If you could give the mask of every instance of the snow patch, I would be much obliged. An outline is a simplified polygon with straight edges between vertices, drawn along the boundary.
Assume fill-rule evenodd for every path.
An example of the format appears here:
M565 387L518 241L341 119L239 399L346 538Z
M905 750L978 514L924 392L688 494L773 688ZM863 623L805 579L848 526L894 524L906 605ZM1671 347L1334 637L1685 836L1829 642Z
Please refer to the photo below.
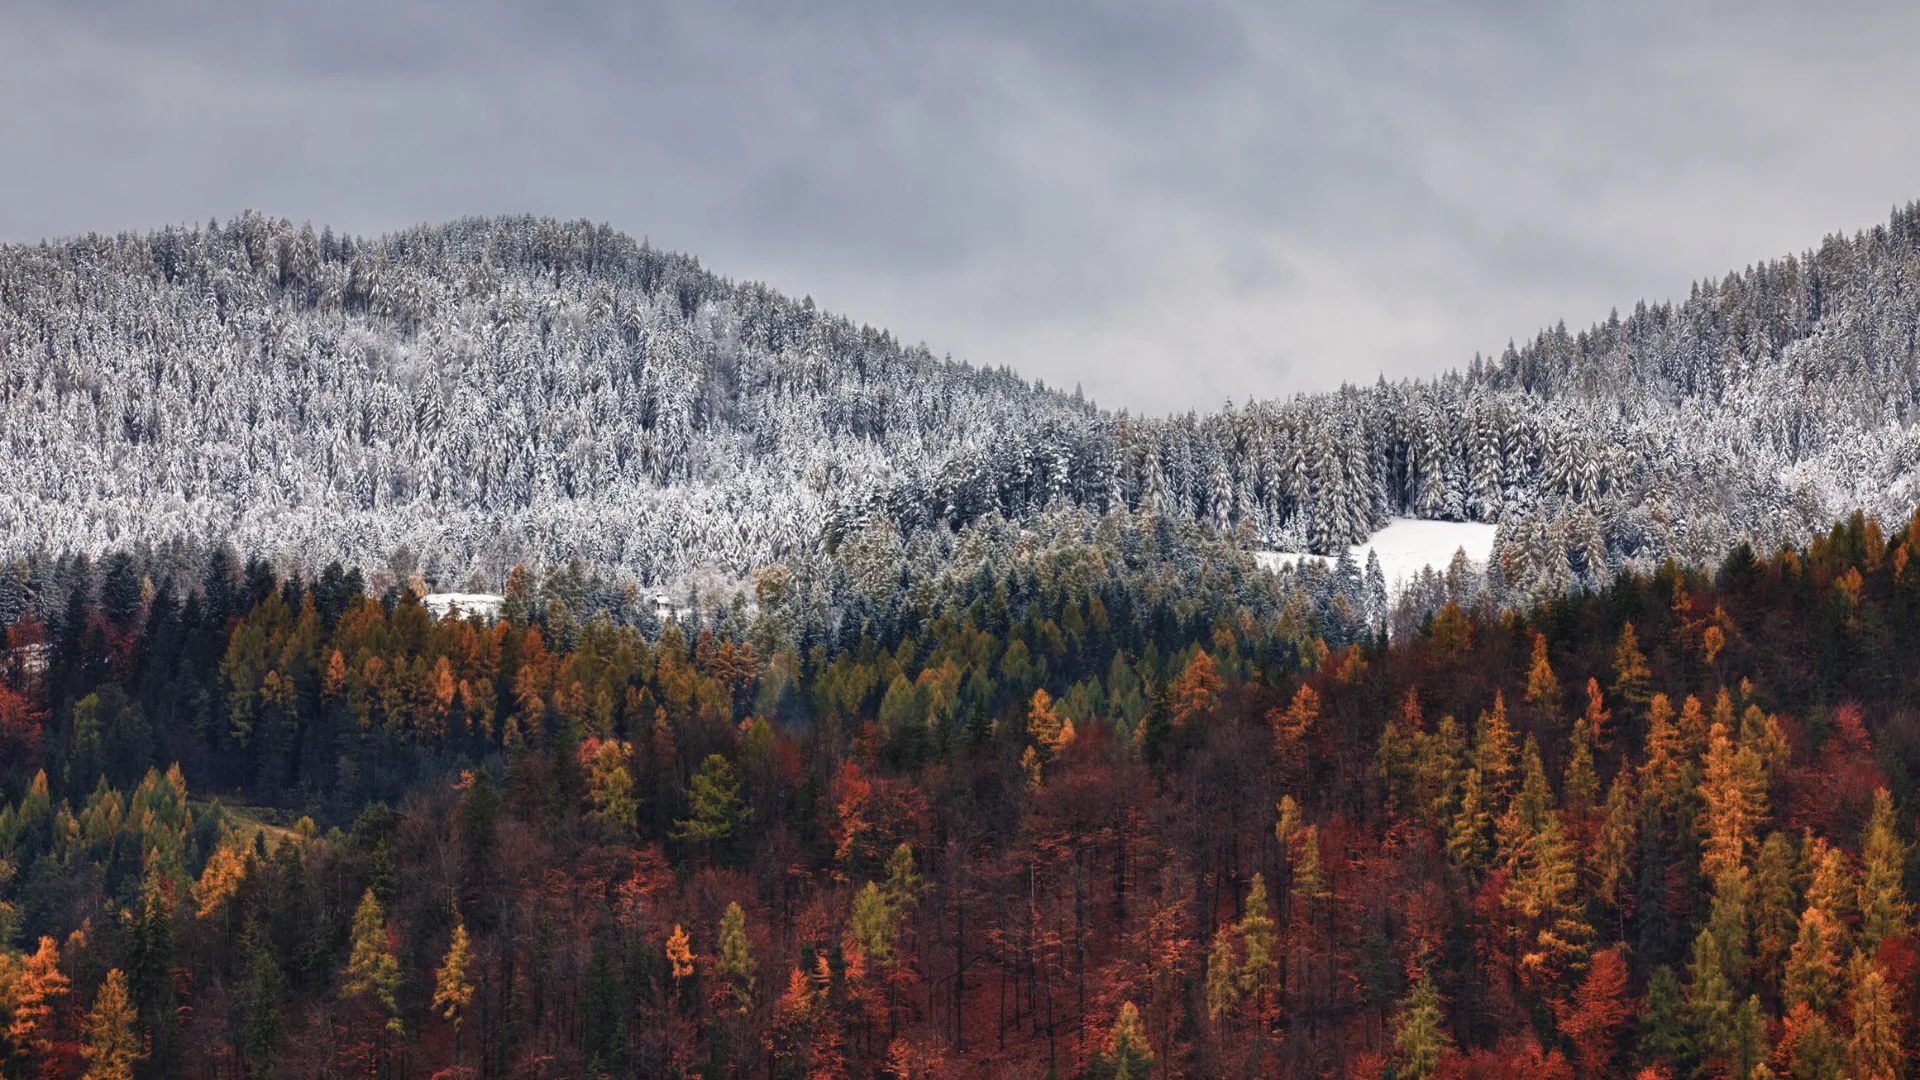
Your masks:
M1350 548L1355 563L1364 568L1369 549L1377 555L1391 593L1399 593L1402 583L1428 567L1444 574L1456 551L1464 549L1469 559L1483 567L1491 553L1497 526L1485 523L1396 518L1364 542ZM1289 552L1257 551L1254 558L1262 568L1275 571L1293 566L1302 558L1330 566L1336 561L1333 557Z
M459 593L433 593L424 597L422 601L436 619L445 619L456 607L462 618L477 615L484 619L490 620L498 617L505 597L495 594Z

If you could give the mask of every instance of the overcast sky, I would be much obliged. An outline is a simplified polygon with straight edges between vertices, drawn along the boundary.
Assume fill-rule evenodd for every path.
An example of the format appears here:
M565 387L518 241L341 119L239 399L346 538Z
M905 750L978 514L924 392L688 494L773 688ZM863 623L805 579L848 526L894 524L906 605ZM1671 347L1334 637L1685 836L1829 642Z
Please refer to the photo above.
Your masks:
M1445 370L1563 318L1576 329L1640 299L1682 296L1691 281L1875 224L1920 193L1920 3L1453 3L999 0L983 3L565 0L510 5L496 0L4 0L0 23L0 239L20 241L228 217L245 208L365 233L477 213L529 212L605 221L736 278L755 278L961 359L1013 368L1135 411L1161 412Z

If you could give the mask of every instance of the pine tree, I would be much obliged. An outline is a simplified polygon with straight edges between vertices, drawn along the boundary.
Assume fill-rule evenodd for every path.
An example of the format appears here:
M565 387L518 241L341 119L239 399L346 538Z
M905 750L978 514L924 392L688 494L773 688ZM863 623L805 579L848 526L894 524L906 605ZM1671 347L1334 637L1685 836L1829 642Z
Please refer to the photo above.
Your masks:
M456 922L450 937L449 946L441 964L435 973L435 989L431 1005L442 1019L452 1025L457 1039L461 1021L474 996L475 988L468 973L472 962L470 940L463 920Z
M1130 999L1122 1003L1102 1053L1096 1055L1090 1069L1091 1075L1099 1080L1145 1080L1150 1077L1155 1058L1151 1050L1138 1009Z
M1695 938L1684 1010L1692 1041L1711 1059L1725 1060L1731 1057L1737 1032L1735 991L1725 974L1718 946L1709 930L1703 929Z
M1488 866L1492 854L1489 834L1492 828L1493 816L1487 804L1489 795L1482 782L1480 768L1468 769L1462 791L1459 808L1452 821L1446 840L1446 851L1456 866L1470 874L1477 874Z
M1839 950L1841 930L1820 907L1809 906L1802 912L1796 939L1790 950L1782 986L1783 1002L1789 1006L1803 1002L1816 1012L1825 1012L1837 1001L1841 984L1842 972Z
M1858 883L1844 852L1808 830L1802 835L1802 874L1806 880L1805 902L1808 907L1818 907L1826 917L1831 931L1845 935L1848 922L1857 911L1859 895ZM1850 944L1844 937L1836 940L1835 949L1844 952Z
M1899 835L1890 793L1883 786L1875 792L1872 815L1861 842L1862 867L1858 906L1861 916L1861 935L1863 943L1869 949L1876 948L1886 936L1906 932L1912 924L1912 906L1905 894L1902 884L1909 850Z
M1545 635L1535 631L1533 638L1528 683L1524 698L1551 727L1556 724L1562 696L1561 686L1550 665Z
M1545 985L1582 960L1593 934L1585 919L1574 850L1564 834L1534 741L1530 737L1523 753L1525 779L1501 825L1503 857L1512 874L1502 902L1522 916L1526 930L1518 960L1522 975L1531 985Z
M1645 656L1640 650L1636 633L1632 622L1626 622L1616 645L1614 663L1615 679L1610 690L1616 701L1636 715L1643 715L1651 700L1651 673Z
M251 1074L260 1080L271 1080L280 1044L285 978L269 944L263 940L259 928L250 926L246 935L244 949L247 959L246 977L242 985L242 1044Z
M1563 779L1563 788L1569 808L1583 815L1594 807L1599 795L1599 781L1594 762L1592 740L1588 727L1583 723L1576 723L1570 738L1569 755Z
M26 957L24 968L17 977L13 989L12 1015L6 1027L6 1036L12 1046L32 1060L44 1060L53 1050L53 1025L57 1000L69 993L69 981L59 966L59 947L51 936L41 936L36 951Z
M1235 1007L1238 997L1232 927L1222 926L1215 931L1207 956L1205 984L1205 997L1208 1018L1216 1021Z
M1695 1043L1690 1033L1682 990L1678 979L1671 967L1663 965L1656 968L1650 977L1645 1005L1639 1017L1639 1051L1642 1060L1651 1065L1677 1066L1690 1061L1695 1052Z
M1794 855L1790 838L1776 829L1761 846L1752 880L1752 934L1755 968L1764 984L1770 987L1777 986L1781 964L1798 935L1797 905L1793 887Z
M1373 761L1373 773L1382 783L1388 807L1396 815L1405 814L1412 807L1415 776L1420 744L1426 736L1417 690L1410 689L1404 699L1400 711L1383 726Z
M868 882L855 896L850 923L850 933L868 962L883 968L891 964L894 941L894 915L886 897L876 883Z
M1437 987L1430 975L1423 975L1401 1001L1396 1020L1394 1040L1399 1066L1396 1076L1423 1078L1434 1074L1453 1047Z
M135 1026L136 1012L129 998L125 976L117 967L109 970L84 1021L80 1054L86 1065L82 1080L132 1080L135 1064L145 1056Z
M1292 849L1291 895L1296 902L1303 904L1327 899L1331 894L1322 865L1317 826L1308 825L1300 829Z
M694 958L689 937L681 925L676 923L665 944L665 954L669 964L671 975L676 981L686 979L694 974Z
M719 930L719 951L716 968L722 991L738 1011L745 1014L751 1007L756 980L757 966L751 956L746 933L744 911L737 902L730 902L723 914Z
M1513 732L1508 722L1503 694L1497 691L1492 711L1482 713L1476 726L1471 763L1478 770L1487 795L1489 811L1497 812L1505 807L1513 792L1516 768L1516 755Z
M396 994L402 977L397 958L389 947L385 913L370 887L364 893L353 918L349 960L342 974L341 996L364 999L386 1015L386 1027L393 1034L403 1034Z
M1635 797L1631 771L1622 767L1610 786L1599 832L1590 864L1596 885L1595 892L1600 902L1622 911L1632 881L1638 854L1638 808Z
M1580 726L1586 729L1594 746L1603 747L1609 745L1611 712L1604 707L1604 703L1597 679L1589 677L1586 688L1587 703Z
M725 846L753 812L739 797L739 784L731 764L721 754L708 754L689 783L687 792L691 817L674 821L673 839L698 845L711 853Z
M1749 850L1758 842L1759 828L1766 815L1764 764L1750 747L1736 747L1726 724L1716 721L1709 730L1700 793L1705 806L1700 822L1706 838L1700 866L1704 875L1714 880L1745 865Z
M1263 875L1254 873L1243 913L1237 928L1242 944L1242 962L1236 977L1236 984L1241 992L1259 1000L1275 968L1274 950L1275 928Z
M1847 1050L1851 1076L1863 1080L1893 1080L1906 1074L1905 1057L1900 1041L1901 1025L1895 1010L1893 992L1878 966L1867 964L1865 972L1853 985L1851 995L1851 1023L1853 1032Z
M1834 1033L1826 1017L1803 1001L1792 1004L1783 1016L1781 1036L1775 1046L1775 1059L1788 1074L1798 1080L1849 1080L1846 1044Z
M1170 719L1176 728L1183 727L1197 719L1209 716L1217 705L1224 682L1218 673L1214 661L1204 650L1197 650L1170 688Z

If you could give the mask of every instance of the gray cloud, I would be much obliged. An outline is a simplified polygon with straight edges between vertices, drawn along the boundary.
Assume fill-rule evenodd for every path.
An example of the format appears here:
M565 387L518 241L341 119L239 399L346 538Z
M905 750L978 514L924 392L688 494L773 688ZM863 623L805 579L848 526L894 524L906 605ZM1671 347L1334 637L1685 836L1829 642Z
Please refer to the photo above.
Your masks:
M227 216L245 208L371 233L470 213L533 212L604 220L738 277L757 278L954 355L1085 389L1105 404L1152 412L1442 370L1562 319L1578 327L1641 299L1683 295L1693 279L1816 244L1824 232L1870 226L1920 191L1920 141L1910 137L1920 8L1879 4L1277 4L1237 0L939 4L845 0L808 4L505 3L16 0L0 16L0 238L19 241Z

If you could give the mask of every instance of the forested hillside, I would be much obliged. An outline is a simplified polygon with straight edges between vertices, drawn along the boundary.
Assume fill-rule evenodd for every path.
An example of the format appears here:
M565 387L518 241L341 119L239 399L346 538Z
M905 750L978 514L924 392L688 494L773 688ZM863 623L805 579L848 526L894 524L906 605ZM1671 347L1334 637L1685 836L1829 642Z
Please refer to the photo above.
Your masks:
M632 584L674 583L703 568L737 579L885 519L905 536L994 514L1028 521L1052 506L1145 510L1208 522L1252 545L1330 552L1363 538L1393 514L1503 523L1504 583L1524 601L1673 558L1710 566L1743 537L1762 550L1799 542L1856 507L1897 522L1915 497L1920 441L1910 428L1920 387L1920 206L1908 206L1879 228L1697 287L1685 302L1642 305L1575 335L1561 328L1433 382L1373 386L1165 419L1114 414L1004 372L951 362L757 285L731 282L600 226L523 218L466 221L366 240L250 215L204 227L0 248L0 534L10 555L141 548L198 562L219 541L308 571L334 561L443 588L500 587L513 565L562 565L571 557Z
M864 529L822 571L866 583L821 622L799 574L762 575L758 603L649 632L594 610L579 574L514 575L502 621L437 621L401 586L371 598L351 571L281 579L265 560L213 557L191 582L153 581L131 557L62 561L66 599L9 621L0 680L0 1047L8 1075L401 1076L1274 1076L1905 1076L1920 1006L1912 878L1920 657L1920 522L1891 534L1858 515L1796 551L1736 550L1711 574L1670 565L1516 614L1468 583L1390 645L1352 618L1349 596L1281 581L1192 523L1124 515L1059 519L1043 534L983 521L943 560L883 546L889 529Z

